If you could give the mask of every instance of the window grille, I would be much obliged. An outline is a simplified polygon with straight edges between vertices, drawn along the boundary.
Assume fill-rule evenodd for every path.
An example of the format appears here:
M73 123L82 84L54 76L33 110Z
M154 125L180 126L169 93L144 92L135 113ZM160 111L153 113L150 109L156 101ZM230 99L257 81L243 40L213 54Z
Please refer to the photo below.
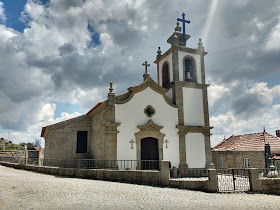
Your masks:
M250 168L250 159L248 158L244 158L244 168Z
M224 158L222 157L220 157L220 168L224 168Z

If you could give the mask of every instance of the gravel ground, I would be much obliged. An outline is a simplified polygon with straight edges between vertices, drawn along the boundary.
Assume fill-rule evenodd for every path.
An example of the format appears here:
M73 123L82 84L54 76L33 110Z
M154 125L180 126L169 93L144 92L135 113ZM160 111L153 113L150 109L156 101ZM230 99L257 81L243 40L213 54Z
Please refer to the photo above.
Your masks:
M208 193L170 188L153 187L149 186L91 180L73 178L69 178L42 174L0 166L0 205L4 209L133 209L227 209L280 209L280 196L271 195L238 193L225 194L217 193Z

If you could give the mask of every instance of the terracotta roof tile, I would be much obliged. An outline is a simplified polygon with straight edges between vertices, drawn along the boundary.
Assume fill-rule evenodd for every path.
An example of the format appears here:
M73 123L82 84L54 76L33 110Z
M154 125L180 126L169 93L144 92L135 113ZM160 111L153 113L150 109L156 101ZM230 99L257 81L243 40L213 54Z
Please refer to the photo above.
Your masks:
M246 134L240 135L234 136L234 135L228 138L223 140L215 146L214 146L212 150L215 151L264 151L264 145L266 141L270 144L271 152L274 153L280 153L280 138L277 137L270 134L266 132L261 132L259 133Z
M103 101L98 103L85 115L89 115L91 113L105 102Z

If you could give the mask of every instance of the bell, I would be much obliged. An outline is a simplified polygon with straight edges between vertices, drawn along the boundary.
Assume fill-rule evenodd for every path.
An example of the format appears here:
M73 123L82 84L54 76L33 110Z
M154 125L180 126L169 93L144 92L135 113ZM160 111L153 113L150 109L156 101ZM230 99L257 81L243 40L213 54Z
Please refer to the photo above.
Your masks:
M186 80L192 80L190 72L185 72L187 73L186 76Z

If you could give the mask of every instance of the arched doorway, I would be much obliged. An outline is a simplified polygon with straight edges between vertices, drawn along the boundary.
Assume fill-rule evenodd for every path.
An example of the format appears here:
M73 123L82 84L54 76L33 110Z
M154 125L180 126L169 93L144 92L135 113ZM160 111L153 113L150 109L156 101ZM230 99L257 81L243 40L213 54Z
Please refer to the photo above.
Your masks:
M148 137L141 139L141 169L144 170L152 170L150 169L158 170L158 166L159 166L158 162L159 158L159 154L158 139L151 137Z

